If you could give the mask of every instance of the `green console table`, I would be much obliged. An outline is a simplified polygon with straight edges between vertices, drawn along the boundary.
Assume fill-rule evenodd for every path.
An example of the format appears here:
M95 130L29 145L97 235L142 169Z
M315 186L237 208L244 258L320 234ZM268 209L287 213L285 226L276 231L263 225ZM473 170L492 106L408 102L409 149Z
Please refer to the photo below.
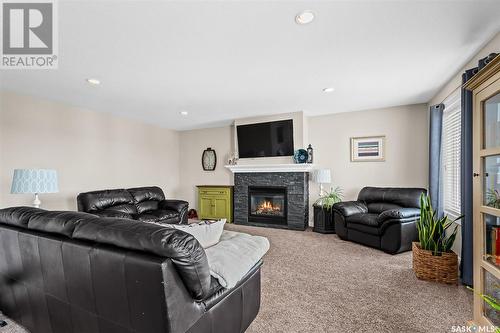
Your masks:
M217 219L226 218L228 223L233 221L233 186L221 185L198 185L198 217L201 219Z

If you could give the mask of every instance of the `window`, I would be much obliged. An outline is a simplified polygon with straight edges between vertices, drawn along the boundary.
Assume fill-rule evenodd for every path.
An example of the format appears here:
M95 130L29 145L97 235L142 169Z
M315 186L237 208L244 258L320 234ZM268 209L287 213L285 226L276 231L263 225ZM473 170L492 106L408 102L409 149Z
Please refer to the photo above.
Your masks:
M444 102L442 137L442 180L444 212L452 217L457 217L461 215L461 179L460 175L461 171L461 106L460 89L458 89L447 98Z

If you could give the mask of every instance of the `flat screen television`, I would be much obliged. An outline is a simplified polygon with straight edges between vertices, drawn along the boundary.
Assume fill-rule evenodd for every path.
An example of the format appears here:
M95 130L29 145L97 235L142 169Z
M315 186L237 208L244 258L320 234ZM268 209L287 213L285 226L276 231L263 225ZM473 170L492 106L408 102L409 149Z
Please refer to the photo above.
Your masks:
M275 157L276 156L292 156L294 152L293 131L293 119L287 120L268 122L237 126L237 132L238 152L239 158Z

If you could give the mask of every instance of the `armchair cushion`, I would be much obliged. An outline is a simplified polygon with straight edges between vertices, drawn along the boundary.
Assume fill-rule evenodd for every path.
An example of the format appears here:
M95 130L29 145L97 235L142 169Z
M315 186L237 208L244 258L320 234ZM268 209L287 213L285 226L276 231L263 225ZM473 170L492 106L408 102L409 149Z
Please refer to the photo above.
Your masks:
M395 209L387 210L381 213L378 217L378 221L381 222L392 219L409 219L413 218L416 219L420 217L420 209L416 208L402 208L398 209Z
M355 214L347 217L345 222L349 224L347 225L355 224L359 224L377 228L379 225L378 214L373 214L368 213L364 214Z
M368 212L368 209L364 203L360 201L348 201L344 202L340 202L333 205L332 209L336 210L337 211L345 217L346 217L357 214L364 214Z

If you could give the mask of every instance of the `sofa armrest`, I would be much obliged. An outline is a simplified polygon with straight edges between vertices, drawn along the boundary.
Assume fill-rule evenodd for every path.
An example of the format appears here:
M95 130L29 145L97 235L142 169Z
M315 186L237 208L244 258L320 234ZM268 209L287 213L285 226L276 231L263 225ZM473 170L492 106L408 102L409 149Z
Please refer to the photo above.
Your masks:
M390 220L399 220L418 219L420 216L420 209L416 208L401 208L399 209L395 209L387 210L381 213L378 217L379 222Z
M368 208L367 207L363 202L359 201L344 201L346 202L341 202L337 203L332 206L332 209L338 212L345 217L351 216L351 215L367 213L368 212Z
M180 224L187 224L187 214L189 206L189 204L187 201L179 200L163 200L159 202L159 208L162 209L166 209L173 210L179 212L180 216Z

